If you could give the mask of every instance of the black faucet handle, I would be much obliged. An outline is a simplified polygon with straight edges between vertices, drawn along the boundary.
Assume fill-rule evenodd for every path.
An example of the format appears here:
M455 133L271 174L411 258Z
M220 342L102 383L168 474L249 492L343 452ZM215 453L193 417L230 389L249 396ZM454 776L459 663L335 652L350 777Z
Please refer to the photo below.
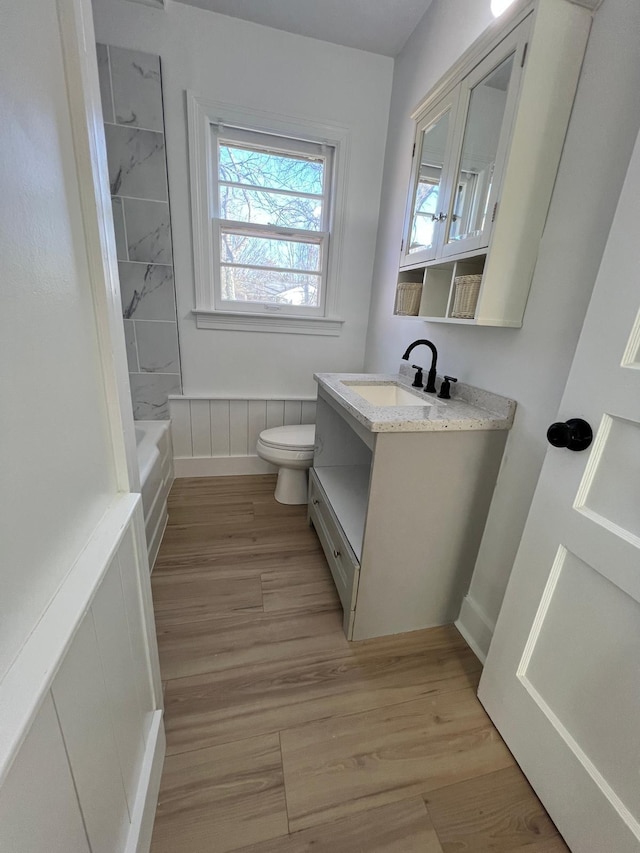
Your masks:
M416 369L417 372L412 383L412 387L422 387L423 377L423 370L420 366L416 365L412 365L412 368Z
M437 389L435 385L436 375L436 369L434 366L428 371L427 382L423 390L428 393L435 393Z
M443 381L441 385L440 391L437 396L442 399L450 399L450 382L458 382L457 378L445 375Z

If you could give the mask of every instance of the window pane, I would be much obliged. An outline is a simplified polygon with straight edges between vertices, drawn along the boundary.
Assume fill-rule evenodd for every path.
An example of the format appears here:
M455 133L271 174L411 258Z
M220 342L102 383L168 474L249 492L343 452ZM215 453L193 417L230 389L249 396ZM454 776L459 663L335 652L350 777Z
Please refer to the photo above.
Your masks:
M323 183L324 161L320 159L285 155L239 147L221 143L219 147L219 179L227 181L263 187L322 195Z
M222 301L240 301L297 305L311 307L318 307L319 301L320 276L265 270L257 270L238 267L223 267L221 268L222 282Z
M416 203L409 250L410 253L420 248L431 246L433 242L433 235L435 224L433 217L436 213L439 191L439 182L429 177L424 178L421 173L416 192Z
M268 191L254 191L220 184L220 218L224 219L319 231L322 226L322 200L291 196Z
M228 232L223 230L221 234L221 259L223 263L292 269L319 273L321 256L320 251L320 245L316 243L308 243L278 238L258 237Z

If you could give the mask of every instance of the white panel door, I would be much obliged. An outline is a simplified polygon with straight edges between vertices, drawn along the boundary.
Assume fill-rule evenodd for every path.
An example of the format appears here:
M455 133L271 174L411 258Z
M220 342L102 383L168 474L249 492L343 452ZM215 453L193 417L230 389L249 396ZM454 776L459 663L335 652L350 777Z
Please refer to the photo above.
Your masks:
M557 420L581 417L593 425L594 441L585 452L549 447L479 689L480 698L574 853L628 853L640 851L640 243L637 234L640 217L640 137L630 164Z

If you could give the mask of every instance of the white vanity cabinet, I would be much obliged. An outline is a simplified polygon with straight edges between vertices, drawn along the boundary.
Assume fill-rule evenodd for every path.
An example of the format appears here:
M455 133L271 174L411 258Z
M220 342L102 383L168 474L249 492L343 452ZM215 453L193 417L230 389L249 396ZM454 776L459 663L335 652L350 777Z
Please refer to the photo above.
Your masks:
M320 384L316 420L316 446L309 488L309 518L319 537L343 606L346 638L358 640L450 623L456 619L471 577L507 434L507 422L502 428L426 431L370 431Z
M590 28L591 12L567 0L520 0L480 38L417 107L412 117L417 121L410 182L401 249L399 282L423 286L418 316L430 321L521 327L523 315L577 85ZM481 276L478 298L466 319L455 309L456 278L471 275Z

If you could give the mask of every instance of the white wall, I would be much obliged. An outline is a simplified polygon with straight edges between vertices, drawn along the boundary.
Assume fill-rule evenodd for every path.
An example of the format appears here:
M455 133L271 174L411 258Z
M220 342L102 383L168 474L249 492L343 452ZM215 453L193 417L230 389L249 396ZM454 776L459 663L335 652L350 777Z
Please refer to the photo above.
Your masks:
M365 341L393 63L391 59L270 29L177 3L169 3L166 12L121 0L94 0L96 36L102 42L161 55L180 339L184 394L216 397L303 396L315 393L312 372L360 370L363 366ZM350 129L350 152L345 230L340 280L342 294L339 313L346 321L340 338L196 329L192 313L194 297L185 101L187 87L202 96L250 108L332 122Z
M126 388L126 358L117 285L105 155L100 134L99 87L89 0L8 0L2 5L0 33L0 124L0 236L0 851L101 851L148 850L164 752L160 681L141 499L128 488L135 485L133 424Z
M447 326L423 323L392 316L414 128L409 114L436 81L492 20L488 0L435 0L396 61L393 88L365 368L371 371L394 371L407 344L418 337L428 337L439 347L441 371L518 401L516 420L510 435L470 589L468 604L487 629L477 643L484 647L497 617L545 452L545 431L555 417L640 121L640 65L636 38L640 29L640 5L634 0L605 0L595 18L522 329L518 330ZM412 357L426 365L428 353L416 350Z
M0 565L0 682L106 509L116 487L87 258L83 243L83 229L64 74L55 2L41 2L29 8L17 0L3 4L0 32L0 76L2 80L0 152L0 229L2 249L0 255Z

